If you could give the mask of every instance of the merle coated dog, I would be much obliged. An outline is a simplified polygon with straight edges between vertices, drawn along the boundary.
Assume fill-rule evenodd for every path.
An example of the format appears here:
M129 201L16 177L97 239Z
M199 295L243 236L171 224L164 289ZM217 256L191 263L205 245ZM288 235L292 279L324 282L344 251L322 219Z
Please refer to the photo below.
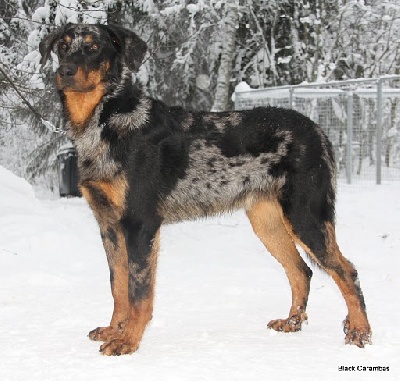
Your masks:
M303 322L307 319L306 310L312 272L298 253L295 244L299 244L313 261L332 276L342 293L348 308L348 314L344 322L345 342L361 347L370 342L371 332L367 318L364 300L355 268L341 253L336 242L334 206L335 202L335 163L331 144L320 127L306 117L292 110L268 107L238 112L190 112L178 107L169 107L160 101L147 97L132 84L132 73L138 70L146 52L146 44L133 32L117 26L68 24L52 32L40 43L41 63L45 64L53 50L60 60L55 80L65 111L66 130L78 149L81 192L91 207L98 222L109 265L114 308L109 326L95 329L88 334L92 340L105 341L99 350L106 355L128 354L137 350L146 326L152 317L160 228L164 224L210 216L241 208L245 210L255 233L269 251L284 267L292 290L292 303L288 318L270 321L268 327L278 331L291 332L300 330Z

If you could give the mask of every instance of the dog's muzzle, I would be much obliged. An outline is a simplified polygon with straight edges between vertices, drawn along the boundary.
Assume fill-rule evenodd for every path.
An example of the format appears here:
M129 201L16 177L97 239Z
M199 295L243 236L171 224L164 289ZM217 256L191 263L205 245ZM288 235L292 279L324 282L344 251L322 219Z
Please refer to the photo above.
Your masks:
M58 74L59 74L61 78L65 79L73 77L77 72L78 68L77 65L73 64L62 64L58 69Z
M76 80L75 75L77 74L78 70L78 66L74 64L61 64L57 71L57 86L59 90L66 90L66 88L73 89L75 89L76 85Z

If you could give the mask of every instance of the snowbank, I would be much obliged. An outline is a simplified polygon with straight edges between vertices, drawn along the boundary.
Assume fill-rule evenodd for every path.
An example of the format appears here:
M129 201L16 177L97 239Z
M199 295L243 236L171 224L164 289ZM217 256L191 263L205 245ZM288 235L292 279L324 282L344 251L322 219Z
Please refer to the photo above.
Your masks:
M25 180L13 174L13 173L1 166L0 167L0 207L4 213L5 209L10 209L17 208L22 209L26 208L31 209L36 202L33 189L31 185Z
M265 250L253 233L244 213L238 213L221 218L168 226L163 229L154 316L138 352L129 357L105 358L98 353L99 343L91 342L86 336L91 329L108 323L112 309L108 269L97 226L87 204L81 199L35 201L32 189L25 181L0 168L0 357L0 381L35 381L140 380L146 381L255 380L336 380L340 378L355 380L400 380L399 356L400 334L395 323L400 320L400 311L396 301L400 283L398 275L400 243L400 186L396 184L360 188L341 185L337 211L339 243L345 255L357 266L372 328L374 345L361 349L345 345L341 324L346 312L343 299L333 281L315 268L308 308L309 322L300 333L286 334L267 330L266 325L270 319L286 317L290 304L290 289L282 268ZM389 367L389 371L356 370L352 372L339 371L340 366Z

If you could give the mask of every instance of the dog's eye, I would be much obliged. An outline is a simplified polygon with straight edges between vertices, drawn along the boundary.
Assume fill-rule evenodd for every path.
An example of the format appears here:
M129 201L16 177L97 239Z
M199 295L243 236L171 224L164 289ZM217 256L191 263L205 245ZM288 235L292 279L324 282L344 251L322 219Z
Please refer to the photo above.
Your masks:
M94 43L90 46L90 50L93 51L97 51L99 49L99 45L95 43Z

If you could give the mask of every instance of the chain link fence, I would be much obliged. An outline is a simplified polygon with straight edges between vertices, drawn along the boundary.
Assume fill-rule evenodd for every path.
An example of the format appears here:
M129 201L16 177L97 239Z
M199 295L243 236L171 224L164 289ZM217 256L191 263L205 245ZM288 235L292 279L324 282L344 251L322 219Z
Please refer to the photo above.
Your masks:
M243 86L239 86L235 93L235 110L251 109L260 106L275 106L294 109L308 116L322 127L334 146L339 175L339 179L345 179L348 183L375 182L380 185L382 181L400 181L400 88L400 76L385 76L380 78L308 84L293 86L286 86L257 90L243 90Z

